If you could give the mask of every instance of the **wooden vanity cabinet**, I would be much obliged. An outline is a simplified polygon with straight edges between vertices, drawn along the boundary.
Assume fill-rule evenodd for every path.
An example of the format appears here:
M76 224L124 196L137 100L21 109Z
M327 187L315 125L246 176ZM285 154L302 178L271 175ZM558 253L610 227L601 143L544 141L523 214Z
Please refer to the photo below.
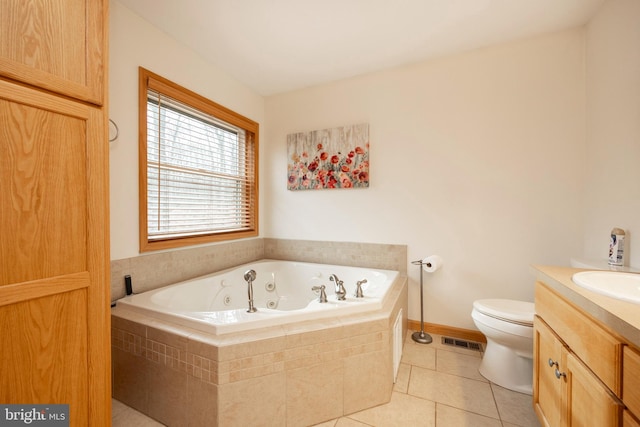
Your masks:
M534 323L534 352L535 356L534 379L534 408L542 424L548 426L618 426L621 415L622 407L620 402L610 391L563 343L551 329L540 317L536 316Z
M624 345L622 341L539 282L536 286L536 317L534 321L534 359L533 400L534 408L542 425L554 427L559 426L620 426L623 419L624 406L621 400L622 356Z

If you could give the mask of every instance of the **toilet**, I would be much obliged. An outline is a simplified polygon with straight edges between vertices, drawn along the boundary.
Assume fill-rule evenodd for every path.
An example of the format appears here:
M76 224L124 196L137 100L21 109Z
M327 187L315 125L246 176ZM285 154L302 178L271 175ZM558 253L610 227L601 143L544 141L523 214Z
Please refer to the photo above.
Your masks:
M480 374L488 380L502 387L515 391L532 395L533 360L533 332L534 304L530 302L502 299L484 299L474 301L471 315L475 324L488 340L479 370Z

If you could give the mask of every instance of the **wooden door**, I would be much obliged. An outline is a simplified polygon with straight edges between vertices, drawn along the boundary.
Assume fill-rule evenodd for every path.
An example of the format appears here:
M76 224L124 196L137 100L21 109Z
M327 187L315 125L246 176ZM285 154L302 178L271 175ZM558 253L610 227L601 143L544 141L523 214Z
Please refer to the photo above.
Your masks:
M109 289L108 254L108 143L106 139L106 121L102 109L0 79L0 331L2 338L0 349L0 402L23 404L69 404L71 426L111 425Z
M623 413L623 419L622 426L625 427L640 427L640 422L632 415L630 411L626 410Z
M11 79L99 105L103 104L105 97L106 74L107 6L103 0L1 0L0 5L0 75Z

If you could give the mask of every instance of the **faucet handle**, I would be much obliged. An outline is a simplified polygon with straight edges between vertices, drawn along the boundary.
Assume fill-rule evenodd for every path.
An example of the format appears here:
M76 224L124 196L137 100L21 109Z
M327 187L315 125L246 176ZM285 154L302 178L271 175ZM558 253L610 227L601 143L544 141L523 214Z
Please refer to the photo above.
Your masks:
M319 302L322 303L327 303L327 297L325 289L325 285L321 285L319 286L314 286L310 289L316 293L319 291L320 296L319 297Z
M358 281L356 283L356 288L355 297L358 298L362 298L364 297L362 289L362 284L367 283L367 279L362 279L364 280Z

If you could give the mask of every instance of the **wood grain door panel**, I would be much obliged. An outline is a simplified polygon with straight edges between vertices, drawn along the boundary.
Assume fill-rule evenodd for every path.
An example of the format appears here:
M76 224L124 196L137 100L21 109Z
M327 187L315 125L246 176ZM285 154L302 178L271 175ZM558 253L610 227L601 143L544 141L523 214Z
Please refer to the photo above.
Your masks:
M106 117L100 108L0 79L0 330L3 340L0 350L0 402L28 404L69 404L71 425L84 426L110 425L110 353L108 211L108 144L106 136Z
M15 99L0 99L0 149L0 219L3 228L0 244L0 286L12 283L28 281L87 270L86 250L87 234L87 191L86 148L88 111L79 111L73 103L71 111L55 112L47 110L46 101L34 106ZM75 117L69 114L83 113L83 117Z
M103 101L104 71L103 59L106 34L106 24L105 9L101 1L74 0L1 0L0 5L0 62L0 75L82 100L101 105Z
M3 342L11 345L0 345L0 402L12 404L50 404L54 403L69 404L70 412L70 424L75 426L88 425L88 382L87 337L88 331L86 306L87 302L86 288L21 302L0 307L0 325L10 325L2 331Z

